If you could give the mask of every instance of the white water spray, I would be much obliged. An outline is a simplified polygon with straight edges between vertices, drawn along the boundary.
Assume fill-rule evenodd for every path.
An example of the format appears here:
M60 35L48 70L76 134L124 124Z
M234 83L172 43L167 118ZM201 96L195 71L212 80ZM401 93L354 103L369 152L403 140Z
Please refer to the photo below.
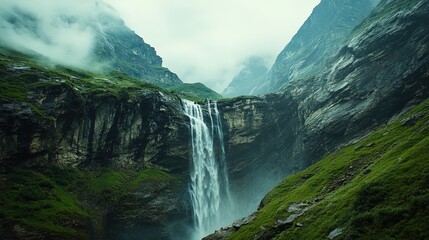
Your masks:
M183 100L183 111L190 119L192 146L191 182L189 188L193 210L194 224L196 234L195 238L199 239L213 232L217 229L230 223L232 210L229 189L229 184L225 159L224 139L219 111L215 102L208 102L207 108L208 112L207 117L209 121L210 127L208 127L204 120L204 114L201 106L190 101Z

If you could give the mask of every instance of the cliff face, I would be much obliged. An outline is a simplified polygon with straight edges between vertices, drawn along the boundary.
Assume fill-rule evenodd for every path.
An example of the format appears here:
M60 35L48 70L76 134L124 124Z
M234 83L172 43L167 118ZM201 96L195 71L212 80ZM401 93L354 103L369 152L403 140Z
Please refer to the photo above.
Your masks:
M426 101L406 113L401 117L356 143L334 152L308 168L285 179L281 182L264 197L256 212L248 217L238 220L234 224L221 229L203 239L208 240L233 239L237 240L258 239L384 239L389 238L406 239L410 238L425 239L429 236L429 229L425 228L429 221L429 209L426 203L429 201L429 190L426 185L429 181L427 155L429 148L429 101Z
M303 160L310 163L323 156L322 144L327 151L332 151L336 146L349 141L351 136L355 136L386 122L392 116L412 105L426 99L429 93L428 87L429 43L429 28L423 23L428 20L429 4L425 1L384 1L362 24L357 27L349 37L347 42L340 49L336 56L330 59L330 63L315 79L311 79L290 87L290 91L302 104L300 111L302 113L303 125L300 142L307 145L308 155ZM308 91L302 91L301 84L314 87L306 87Z
M319 160L328 153L361 137L388 122L392 117L429 96L429 71L429 30L426 25L429 8L427 1L410 1L406 3L399 1L384 1L360 26L355 29L335 55L316 77L290 82L283 94L273 94L262 97L239 98L232 101L219 104L222 108L228 142L227 158L232 178L237 178L242 192L250 192L257 185L252 182L271 182L268 179L284 176L302 169ZM260 185L265 191L270 188Z
M0 190L5 193L0 198L3 204L0 210L0 234L5 239L143 239L169 239L170 234L179 234L187 236L186 225L190 220L186 188L191 152L188 120L181 112L181 103L178 97L135 79L122 76L101 76L77 70L60 67L53 68L35 64L41 60L0 48L0 179Z
M228 164L232 194L241 205L236 210L246 213L254 208L267 190L273 187L284 175L286 170L289 173L296 171L301 168L300 163L296 166L292 166L290 153L295 139L295 135L297 124L294 123L297 109L297 104L290 97L290 95L280 95L273 94L260 97L242 97L226 102L221 102L218 104L220 111L225 119L224 128L226 139L226 157Z
M111 167L140 169L152 166L156 166L176 172L183 172L188 170L188 162L189 150L187 142L189 135L185 120L180 112L180 100L157 92L141 92L139 98L134 100L124 99L118 99L114 96L88 97L83 101L74 90L65 84L52 87L39 87L27 97L32 100L28 103L1 102L1 143L0 154L2 158L2 164L16 164L17 159L20 165L48 165L53 164L64 167L81 167L85 168L100 167ZM43 111L43 116L35 110Z
M313 10L313 12L290 42L278 56L274 64L265 78L258 82L252 94L261 94L280 91L282 87L286 86L289 82L317 75L322 70L325 65L327 60L346 39L355 26L359 24L370 12L375 7L378 2L377 0L352 1L352 0L343 1L333 0L322 0L320 4Z

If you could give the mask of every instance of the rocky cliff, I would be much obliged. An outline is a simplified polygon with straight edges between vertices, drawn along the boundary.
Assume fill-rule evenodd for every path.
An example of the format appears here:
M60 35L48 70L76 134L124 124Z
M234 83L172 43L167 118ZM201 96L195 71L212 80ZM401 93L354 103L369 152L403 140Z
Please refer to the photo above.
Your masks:
M286 88L282 94L271 94L263 97L239 98L219 104L225 120L225 130L228 141L227 158L232 178L238 179L236 188L244 192L262 192L269 189L267 185L276 183L270 181L300 170L316 162L327 154L364 136L368 133L387 123L392 117L429 96L428 82L429 56L428 48L429 30L425 24L429 9L426 1L383 1L371 15L353 31L317 76L292 82ZM263 188L254 190L256 185Z
M261 79L254 87L252 94L261 94L278 91L290 82L304 78L317 75L324 67L328 59L346 39L355 26L359 24L371 11L379 1L375 0L354 1L350 0L345 1L331 0L322 0L309 17L297 33L278 56L274 64L265 78Z
M189 152L187 142L189 133L183 117L180 113L180 100L158 92L142 91L135 100L126 99L118 99L112 96L81 96L66 84L59 84L55 86L37 87L29 92L27 98L31 101L24 103L20 103L5 101L1 101L1 138L2 143L0 151L2 165L15 164L19 163L26 166L55 164L64 167L111 167L140 169L150 166L156 166L178 172L182 172L187 170Z
M190 220L186 190L190 153L188 120L181 112L181 102L178 96L149 84L122 75L106 76L60 66L48 67L39 64L39 56L28 56L11 50L0 49L1 88L0 93L0 165L1 173L0 190L10 193L2 195L0 213L0 232L4 239L140 239L144 236L150 239L170 239L170 235L179 232L186 237L186 222Z
M429 235L429 230L425 227L429 221L428 209L429 191L427 185L429 180L427 154L429 147L429 102L425 101L385 127L357 142L340 150L334 152L310 167L285 179L265 196L256 212L245 218L238 220L231 225L223 228L208 236L203 240L237 239L253 239L257 240L268 239L406 239L426 239Z

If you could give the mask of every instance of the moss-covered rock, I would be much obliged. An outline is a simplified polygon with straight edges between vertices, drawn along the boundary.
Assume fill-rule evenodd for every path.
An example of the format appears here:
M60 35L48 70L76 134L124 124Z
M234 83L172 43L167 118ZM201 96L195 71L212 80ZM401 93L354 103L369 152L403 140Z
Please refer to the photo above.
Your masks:
M181 192L183 187L182 177L174 176L157 169L148 169L140 171L107 169L85 170L51 168L47 169L27 169L19 168L9 170L1 174L0 190L5 194L0 195L1 204L0 209L1 221L0 233L3 239L121 239L130 234L138 238L145 237L149 227L157 226L157 232L167 234L166 226L174 224L178 217L186 219Z
M426 239L429 235L427 226L429 222L429 194L428 181L429 164L427 160L429 149L429 101L426 101L396 121L354 144L332 153L306 170L286 178L263 199L258 210L248 223L223 229L230 234L219 239L323 239L334 236L338 239L409 239ZM404 124L407 119L414 119L419 116L413 124Z
M79 70L62 67L48 67L40 64L39 56L29 56L3 49L0 52L2 59L0 63L1 74L0 81L1 88L0 97L0 138L2 143L0 147L0 165L12 166L17 164L29 166L56 165L67 167L110 167L136 169L156 166L178 172L188 171L188 146L189 132L187 126L187 121L181 112L180 99L175 95L149 84L118 73L108 76L103 76Z
M190 155L188 121L181 112L180 98L169 91L119 73L113 73L107 76L61 66L54 66L37 56L26 55L0 48L0 186L2 194L0 198L0 235L5 239L141 239L155 231L168 237L167 229L181 228L178 218L185 222L189 220L185 190L185 185Z

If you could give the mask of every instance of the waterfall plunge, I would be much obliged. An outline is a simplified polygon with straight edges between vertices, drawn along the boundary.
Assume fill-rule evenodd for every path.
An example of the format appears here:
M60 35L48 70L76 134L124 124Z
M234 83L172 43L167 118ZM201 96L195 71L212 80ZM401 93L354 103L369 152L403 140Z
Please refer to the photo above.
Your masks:
M229 185L225 158L224 139L220 117L216 102L208 102L207 106L209 122L206 124L201 106L190 101L183 100L183 111L190 119L192 146L192 161L190 174L191 180L189 190L193 209L194 225L196 233L195 238L199 239L213 232L217 229L230 223L229 221L233 220L231 214L232 209L229 190Z

